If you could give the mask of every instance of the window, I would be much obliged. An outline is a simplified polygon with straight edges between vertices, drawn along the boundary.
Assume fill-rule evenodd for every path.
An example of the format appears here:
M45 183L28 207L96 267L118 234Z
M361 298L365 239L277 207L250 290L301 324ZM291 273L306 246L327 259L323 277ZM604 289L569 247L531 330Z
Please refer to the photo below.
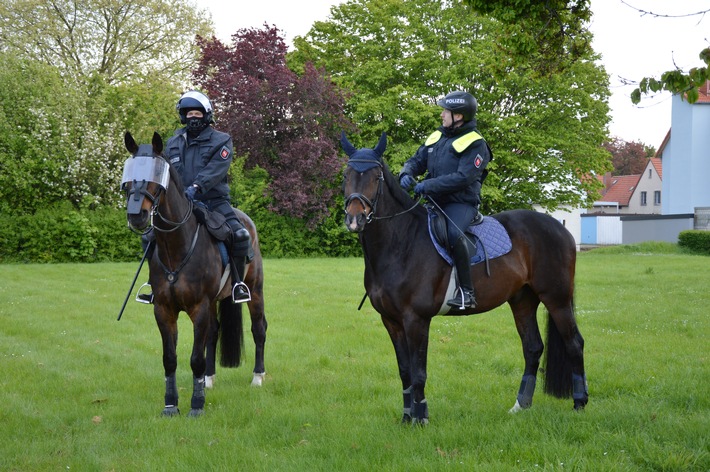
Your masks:
M648 178L651 179L652 177L652 169L649 169L648 172Z
M640 195L641 203L640 201L641 206L646 206L647 204L647 193L646 191L642 191Z
M661 191L654 191L654 205L658 206L661 205Z

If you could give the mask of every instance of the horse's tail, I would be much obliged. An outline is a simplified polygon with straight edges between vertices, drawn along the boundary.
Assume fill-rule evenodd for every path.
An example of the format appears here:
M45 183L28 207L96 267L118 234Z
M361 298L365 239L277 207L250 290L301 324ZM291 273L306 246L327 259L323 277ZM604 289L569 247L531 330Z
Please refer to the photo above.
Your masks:
M237 367L241 364L242 356L242 348L244 340L243 330L242 307L242 303L236 304L232 303L231 297L228 297L219 302L220 324L220 349L221 353L220 360L221 367Z
M544 381L544 392L559 398L569 398L572 394L572 363L571 358L567 350L563 339L550 313L548 311L547 330L547 339L545 352L544 367L545 376ZM574 316L574 302L573 298L571 302L572 308L572 316Z

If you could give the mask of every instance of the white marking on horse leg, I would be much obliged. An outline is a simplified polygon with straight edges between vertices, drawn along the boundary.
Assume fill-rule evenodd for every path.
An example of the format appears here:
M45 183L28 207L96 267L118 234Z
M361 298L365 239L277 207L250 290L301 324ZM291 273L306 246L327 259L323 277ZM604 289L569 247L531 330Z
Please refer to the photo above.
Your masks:
M253 379L251 383L252 388L253 387L261 387L263 383L265 376L265 372L261 372L263 373L254 373L253 375Z
M210 389L214 387L215 375L211 375L213 376L205 376L205 388L206 388Z
M509 413L514 414L518 412L523 410L518 401L516 400L515 404L509 411Z

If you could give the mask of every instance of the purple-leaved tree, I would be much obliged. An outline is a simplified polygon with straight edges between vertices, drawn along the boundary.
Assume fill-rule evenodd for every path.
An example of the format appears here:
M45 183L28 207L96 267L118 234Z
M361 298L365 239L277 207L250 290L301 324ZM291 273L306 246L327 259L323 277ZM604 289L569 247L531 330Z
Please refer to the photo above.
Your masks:
M193 75L196 83L206 91L214 102L220 129L232 134L235 156L246 156L245 168L261 167L267 171L270 179L267 191L272 211L306 220L312 226L322 220L339 189L336 183L344 163L339 154L338 138L341 130L351 131L353 126L344 115L345 93L334 84L324 71L307 64L300 76L290 70L286 63L287 47L277 28L265 25L263 29L242 29L233 34L230 46L214 38L197 38L203 55Z

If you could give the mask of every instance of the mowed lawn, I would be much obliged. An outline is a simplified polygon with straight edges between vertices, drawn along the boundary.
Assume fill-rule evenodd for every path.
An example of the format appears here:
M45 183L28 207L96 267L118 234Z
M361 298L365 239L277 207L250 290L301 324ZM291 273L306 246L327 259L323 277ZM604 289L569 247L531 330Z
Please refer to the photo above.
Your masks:
M590 400L585 412L573 412L571 402L544 395L540 376L532 409L513 415L507 412L514 404L523 368L521 345L507 304L485 314L462 318L436 317L431 326L427 392L431 424L425 428L401 426L401 390L393 349L378 315L367 302L358 310L363 294L363 259L267 259L264 264L267 320L266 380L262 388L249 387L254 358L249 321L245 310L246 357L240 369L218 368L215 388L207 391L206 414L198 419L187 418L192 385L189 364L193 327L184 313L180 318L178 379L181 417L161 418L164 388L160 338L150 307L130 301L120 322L116 318L138 264L0 265L0 471L264 470L385 471L475 470L480 471L652 471L710 471L710 325L710 257L630 249L618 251L597 250L578 254L576 300L578 323L584 337ZM145 267L138 284L148 279ZM541 309L539 319L543 327L546 317Z

